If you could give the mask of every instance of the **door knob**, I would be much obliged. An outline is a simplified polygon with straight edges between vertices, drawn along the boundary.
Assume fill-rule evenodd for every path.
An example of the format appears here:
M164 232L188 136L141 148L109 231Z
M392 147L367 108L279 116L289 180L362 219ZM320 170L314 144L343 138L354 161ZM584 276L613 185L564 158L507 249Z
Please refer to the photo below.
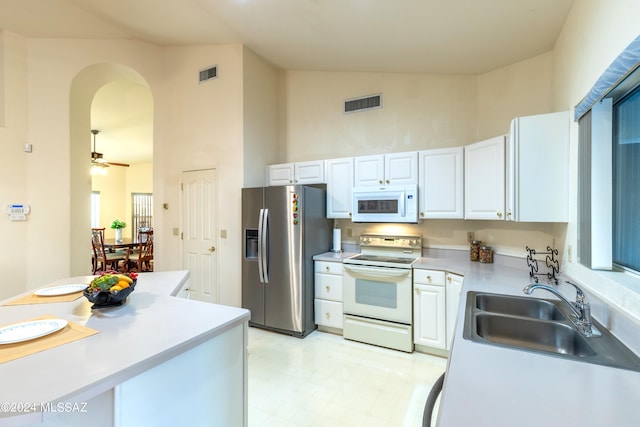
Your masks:
M215 252L216 248L213 246L209 248L210 253L211 252Z

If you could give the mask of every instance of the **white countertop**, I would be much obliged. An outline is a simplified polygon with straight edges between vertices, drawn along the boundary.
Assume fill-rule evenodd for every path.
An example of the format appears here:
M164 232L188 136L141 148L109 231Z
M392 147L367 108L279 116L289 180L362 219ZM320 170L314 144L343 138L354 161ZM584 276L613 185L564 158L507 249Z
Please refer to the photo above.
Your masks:
M625 370L473 342L462 337L465 312L466 293L471 290L525 296L522 290L530 281L525 259L511 259L503 263L483 264L460 258L423 258L416 263L417 268L442 269L464 275L464 282L453 344L449 360L439 411L439 426L489 426L493 427L532 426L625 426L638 425L640 418L637 409L640 404L640 372ZM605 324L620 324L624 316L607 311L608 319L604 323L596 314L596 319ZM573 287L561 283L560 290L570 301L575 299ZM552 294L538 291L534 297L556 299ZM626 324L619 329L635 329L636 337L640 327L634 324ZM597 313L599 302L591 299Z
M216 336L249 318L248 310L173 297L188 279L188 271L140 273L135 290L123 306L90 310L92 305L84 296L72 302L28 305L0 306L0 324L13 323L48 314L98 330L98 334L8 362L0 364L0 376L4 385L0 391L0 402L42 403L72 400L79 403L119 384ZM55 281L42 287L71 283L88 283L93 276L82 276ZM0 418L16 414L0 413Z

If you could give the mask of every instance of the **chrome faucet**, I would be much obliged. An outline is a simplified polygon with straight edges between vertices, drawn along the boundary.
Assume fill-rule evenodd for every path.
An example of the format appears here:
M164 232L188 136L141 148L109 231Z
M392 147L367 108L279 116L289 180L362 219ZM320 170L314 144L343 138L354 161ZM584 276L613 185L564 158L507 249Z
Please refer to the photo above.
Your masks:
M586 300L584 293L577 285L569 281L565 281L576 289L576 302L569 302L558 290L550 286L536 283L526 286L522 291L529 296L535 289L542 289L552 293L558 297L562 301L571 309L575 316L575 323L579 330L586 336L598 336L601 334L592 325L590 304Z

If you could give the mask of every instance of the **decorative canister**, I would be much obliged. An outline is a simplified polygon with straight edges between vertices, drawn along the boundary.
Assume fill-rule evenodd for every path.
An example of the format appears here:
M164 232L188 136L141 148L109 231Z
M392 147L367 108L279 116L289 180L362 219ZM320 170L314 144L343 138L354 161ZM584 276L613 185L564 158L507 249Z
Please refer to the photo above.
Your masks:
M470 261L475 261L475 262L479 261L480 257L479 253L481 241L473 240L471 241L470 242Z
M490 246L481 246L479 250L479 259L481 263L493 263L493 252Z

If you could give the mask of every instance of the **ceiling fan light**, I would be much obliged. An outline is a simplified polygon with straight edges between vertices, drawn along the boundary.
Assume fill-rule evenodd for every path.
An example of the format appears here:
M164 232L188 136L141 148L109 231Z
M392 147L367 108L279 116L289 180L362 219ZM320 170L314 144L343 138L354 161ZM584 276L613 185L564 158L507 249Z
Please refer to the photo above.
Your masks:
M94 163L92 166L90 171L91 175L105 175L107 174L107 170L105 166L98 163Z

